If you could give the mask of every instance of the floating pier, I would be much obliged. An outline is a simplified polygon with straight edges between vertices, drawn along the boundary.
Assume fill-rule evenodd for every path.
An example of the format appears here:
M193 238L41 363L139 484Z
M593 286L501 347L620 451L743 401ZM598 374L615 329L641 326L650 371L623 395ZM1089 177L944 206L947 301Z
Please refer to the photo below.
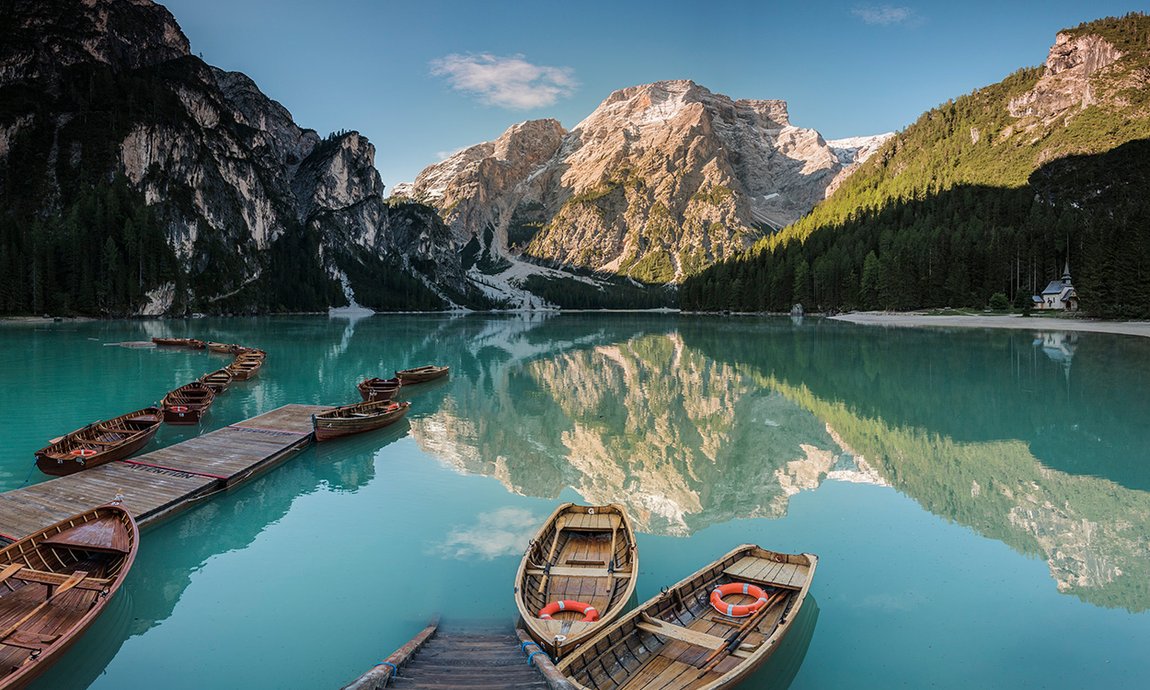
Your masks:
M437 619L393 654L347 686L342 690L381 690L385 688L405 688L435 690L460 689L483 690L573 690L574 686L560 674L550 659L522 629L502 630L441 633Z
M313 430L311 416L331 407L292 404L147 454L116 461L24 488L0 494L0 537L14 541L62 519L111 501L121 494L125 505L141 527L188 507L209 495L241 483L253 475L274 466L311 442Z

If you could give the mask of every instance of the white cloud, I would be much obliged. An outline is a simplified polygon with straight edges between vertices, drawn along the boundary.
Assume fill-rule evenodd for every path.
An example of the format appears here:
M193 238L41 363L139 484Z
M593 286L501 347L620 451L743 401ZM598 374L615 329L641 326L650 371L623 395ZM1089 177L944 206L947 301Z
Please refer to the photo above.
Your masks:
M457 527L450 532L443 543L432 550L449 558L490 560L498 557L522 554L529 544L531 537L538 527L541 518L522 508L507 507L479 514L473 524L467 527Z
M478 96L482 103L513 109L529 109L552 105L560 98L571 95L578 85L571 68L536 65L527 62L522 55L502 57L487 53L465 55L451 54L430 62L432 75L445 77L453 89Z
M852 14L860 18L864 23L872 25L883 25L908 24L916 21L917 17L914 11L908 7L896 7L886 4L877 6L871 5L857 6L851 10Z

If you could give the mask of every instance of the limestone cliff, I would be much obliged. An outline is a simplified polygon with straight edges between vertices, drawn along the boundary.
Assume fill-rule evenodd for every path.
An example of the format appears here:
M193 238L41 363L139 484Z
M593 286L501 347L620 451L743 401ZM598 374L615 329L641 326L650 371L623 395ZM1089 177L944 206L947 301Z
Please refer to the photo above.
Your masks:
M1059 116L1071 108L1082 109L1098 102L1097 83L1099 77L1123 55L1114 46L1097 34L1077 35L1067 32L1060 32L1051 48L1040 79L1032 89L1008 102L1007 109L1011 116L1018 118L1033 117L1045 120Z
M269 98L245 75L213 68L190 54L189 44L168 10L148 0L19 0L11 3L0 58L0 243L12 249L16 264L32 266L22 281L32 283L31 295L0 305L0 311L41 311L151 314L325 309L346 302L341 280L370 308L434 308L472 301L476 294L466 283L450 232L432 213L411 205L389 206L374 162L375 148L354 130L324 137L295 123L286 107ZM110 194L116 196L116 215L100 211ZM17 232L34 221L34 237L25 242ZM95 286L109 286L96 301L85 297ZM63 247L77 247L89 263L81 263ZM66 275L67 279L50 286L45 275ZM71 234L78 238L57 248L58 238Z
M783 100L734 100L689 81L666 81L618 90L568 133L554 119L526 122L511 127L497 141L476 145L424 170L404 192L436 206L461 242L477 241L478 252L600 272L622 274L650 283L673 282L749 246L754 240L801 217L887 137L883 135L831 146L815 130L792 126Z

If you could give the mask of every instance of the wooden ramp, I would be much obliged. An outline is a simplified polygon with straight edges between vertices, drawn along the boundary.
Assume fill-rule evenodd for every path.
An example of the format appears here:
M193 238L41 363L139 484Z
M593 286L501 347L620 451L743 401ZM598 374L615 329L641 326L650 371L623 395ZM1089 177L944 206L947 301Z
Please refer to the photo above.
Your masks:
M573 690L574 686L561 675L544 652L521 630L440 632L437 622L433 622L410 641L361 677L346 686L343 690L380 690L384 688L406 688L436 690L455 688L475 690Z
M189 506L207 495L240 483L254 474L271 467L311 442L312 434L311 414L332 408L324 406L286 405L259 416L210 432L184 442L140 456L131 457L24 488L0 494L0 537L14 541L62 519L111 501L119 494L141 527Z

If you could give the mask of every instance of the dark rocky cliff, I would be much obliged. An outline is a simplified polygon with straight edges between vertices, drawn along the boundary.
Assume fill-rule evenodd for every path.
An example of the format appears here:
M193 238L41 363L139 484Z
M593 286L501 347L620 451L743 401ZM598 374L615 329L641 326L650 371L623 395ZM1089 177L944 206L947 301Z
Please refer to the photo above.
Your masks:
M0 15L0 203L0 312L88 313L105 315L320 310L346 303L347 285L360 303L373 308L440 308L453 304L487 304L466 284L452 235L436 217L413 206L388 207L374 162L374 147L356 131L323 137L295 123L286 108L266 96L246 75L215 69L190 54L187 40L168 11L149 0L7 0Z

